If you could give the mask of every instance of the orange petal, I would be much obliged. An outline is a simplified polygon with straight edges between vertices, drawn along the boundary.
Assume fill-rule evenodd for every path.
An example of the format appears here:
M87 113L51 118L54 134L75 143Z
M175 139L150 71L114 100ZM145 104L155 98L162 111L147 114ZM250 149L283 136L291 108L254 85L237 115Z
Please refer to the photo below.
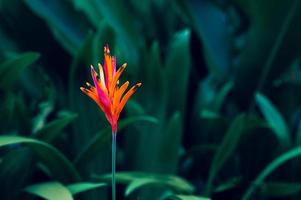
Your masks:
M83 92L93 100L94 100L103 112L106 113L107 110L103 104L102 106L102 104L99 100L96 93L91 91L92 90L87 89L83 87L80 87L81 91Z
M104 48L104 66L106 78L106 85L108 89L109 87L110 83L111 84L113 73L112 58L110 54L109 48L110 47L106 46Z
M127 88L129 84L128 80L127 82L126 82L118 89L117 90L114 95L113 104L114 112L116 112L119 104L120 102L120 100L123 94Z
M119 78L125 69L127 65L126 63L122 65L117 71L114 76L113 80L109 89L110 93L109 91L110 95L111 95L113 96L115 88L116 88L116 84L117 84Z
M117 112L118 113L120 113L124 107L129 98L133 95L136 90L143 84L140 83L138 83L132 87L123 97L118 107Z

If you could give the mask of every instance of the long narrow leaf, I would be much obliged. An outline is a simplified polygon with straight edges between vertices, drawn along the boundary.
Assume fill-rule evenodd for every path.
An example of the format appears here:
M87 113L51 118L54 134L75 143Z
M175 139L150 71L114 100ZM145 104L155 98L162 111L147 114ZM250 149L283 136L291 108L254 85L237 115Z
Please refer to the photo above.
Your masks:
M246 116L247 115L244 114L240 115L235 119L226 133L222 142L213 159L210 170L207 188L207 193L210 193L212 188L212 184L215 177L226 161L229 157L234 151L237 146L245 127Z
M258 186L263 183L264 179L268 176L279 167L286 162L299 156L301 156L301 147L297 147L283 154L278 157L265 167L262 171L256 178L254 181L249 187L243 196L243 198L241 199L245 200L250 199L251 196L255 191Z
M95 189L106 186L108 185L105 183L99 183L83 182L79 182L81 183L76 183L68 185L67 187L70 191L72 195L75 195L79 193L86 192L86 191Z
M271 128L275 133L280 143L284 147L289 147L291 144L291 142L289 130L282 115L281 114L273 104L263 95L257 92L256 97L256 102L258 105L261 111L268 123Z
M23 144L27 145L32 148L34 152L38 155L41 160L48 168L52 174L56 179L61 181L64 182L75 182L80 180L80 177L77 171L74 167L72 163L60 152L57 149L50 145L44 142L34 139L24 137L16 136L0 136L0 147L19 144Z
M24 189L27 192L32 194L43 198L49 200L73 200L72 194L71 193L68 189L68 188L58 182L48 182L44 183L41 183L29 186Z

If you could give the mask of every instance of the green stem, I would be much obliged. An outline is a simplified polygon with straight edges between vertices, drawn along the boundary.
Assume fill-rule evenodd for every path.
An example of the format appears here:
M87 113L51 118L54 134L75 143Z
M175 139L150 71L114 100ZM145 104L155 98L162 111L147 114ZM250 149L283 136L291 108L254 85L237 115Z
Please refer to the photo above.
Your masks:
M112 200L116 200L116 183L115 179L116 167L116 142L117 132L112 132Z

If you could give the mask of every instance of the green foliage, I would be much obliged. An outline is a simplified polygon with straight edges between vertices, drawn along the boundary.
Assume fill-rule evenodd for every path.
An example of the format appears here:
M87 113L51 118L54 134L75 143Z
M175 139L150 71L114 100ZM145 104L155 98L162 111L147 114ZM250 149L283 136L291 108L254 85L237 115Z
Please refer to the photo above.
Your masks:
M99 183L83 182L79 182L81 183L77 183L71 184L67 186L68 190L70 190L71 194L74 195L87 191L99 188L99 187L103 187L108 185L104 183Z
M64 186L64 185L58 182L47 182L43 183L40 183L33 185L28 186L23 190L34 195L41 197L45 199L52 200L62 199L63 200L74 200L73 195L101 187L106 186L106 184L104 183L95 183L83 182L67 185L69 186Z
M84 146L82 151L79 153L74 162L80 164L87 164L88 161L100 151L104 148L108 146L110 140L111 132L111 127L110 129L109 127L102 130L98 133L88 142L86 146ZM119 123L119 131L121 130L130 124L133 123L141 121L151 122L156 124L157 120L155 118L148 116L140 116L136 117L133 117L122 120Z
M282 143L284 147L289 147L291 144L290 134L287 126L282 116L279 112L273 105L266 97L259 93L257 93L256 96L256 101L260 109L268 123L271 128L275 133L280 142L281 143Z
M11 88L13 83L16 81L25 69L25 68L29 66L33 63L39 58L39 54L37 53L30 52L19 55L17 55L12 58L10 58L6 60L0 64L0 87L1 89L5 89L7 90Z
M76 181L80 180L80 177L78 173L71 162L60 152L57 149L50 145L41 141L30 138L28 138L17 136L0 136L0 147L18 144L24 144L29 145L30 148L38 155L42 162L44 162L46 166L50 172L53 177L64 182Z
M70 192L65 186L58 182L48 182L46 183L41 183L29 186L24 189L27 192L36 195L45 199L53 200L57 199L68 200L73 200L71 192Z
M129 195L138 189L150 185L161 185L167 187L168 187L176 192L181 193L191 193L194 191L194 187L189 183L185 180L176 176L150 173L136 172L120 172L116 174L116 181L119 183L127 184L128 185L125 191L125 195L127 196ZM102 177L99 177L100 180L104 180L109 182L111 179L111 175L106 175Z
M190 195L174 195L169 197L166 199L175 200L210 200L209 198L201 197L194 196Z
M103 46L107 43L117 59L117 68L124 63L129 64L120 81L120 85L128 79L131 84L141 82L142 86L127 104L119 120L117 142L117 199L161 199L191 200L220 199L300 199L300 167L301 119L300 99L301 74L300 63L301 29L299 25L301 18L301 5L299 0L288 1L274 0L188 1L146 0L142 1L102 0L0 0L0 191L2 200L33 199L33 195L47 199L110 199L110 149L111 129L103 114L94 103L78 89L87 81L91 82L88 66L103 63ZM94 178L104 182L93 182Z
M248 189L244 195L243 194L243 199L245 200L249 199L252 193L253 193L257 186L263 183L264 179L269 175L281 165L288 161L297 157L301 155L301 147L296 147L296 148L289 150L291 151L286 152L278 157L266 166L260 173L256 178L252 184Z
M260 192L263 196L272 197L285 197L295 195L301 192L301 187L300 183L296 183L280 182L266 182L268 183L263 183L261 187L260 188Z

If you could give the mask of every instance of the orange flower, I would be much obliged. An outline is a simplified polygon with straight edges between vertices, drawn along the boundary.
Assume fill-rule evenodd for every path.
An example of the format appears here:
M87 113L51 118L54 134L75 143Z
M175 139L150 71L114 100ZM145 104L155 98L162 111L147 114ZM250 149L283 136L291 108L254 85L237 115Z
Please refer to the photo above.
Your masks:
M99 107L104 113L107 119L111 125L113 133L116 133L117 129L117 125L120 114L128 100L141 85L141 83L138 83L135 85L125 93L125 92L129 85L129 83L127 80L122 86L118 86L120 77L122 73L126 67L126 63L124 64L116 71L116 57L110 55L110 50L107 44L104 48L104 66L98 63L99 73L97 73L91 64L91 75L95 86L93 86L87 82L87 88L81 87L80 88L84 93L88 95L91 99L95 101Z

